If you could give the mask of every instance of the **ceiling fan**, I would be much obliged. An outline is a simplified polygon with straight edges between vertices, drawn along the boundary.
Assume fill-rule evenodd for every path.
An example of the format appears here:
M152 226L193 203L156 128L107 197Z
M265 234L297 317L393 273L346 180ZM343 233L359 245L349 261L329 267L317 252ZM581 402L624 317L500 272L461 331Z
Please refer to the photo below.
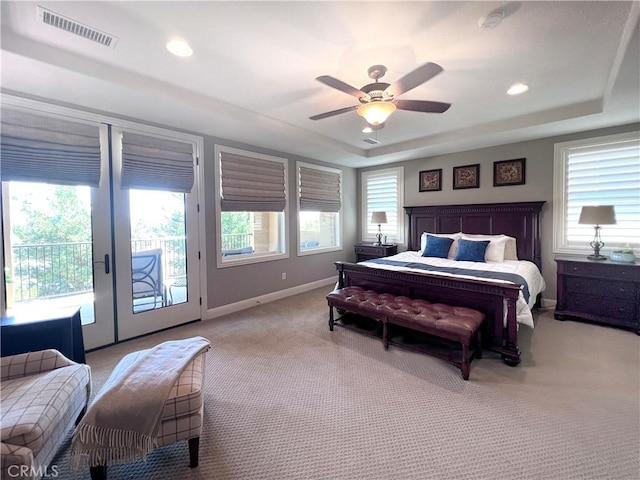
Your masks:
M326 118L356 110L359 115L365 118L368 124L374 127L381 126L396 109L429 113L442 113L449 109L450 103L421 100L398 100L398 96L424 83L443 71L442 67L434 63L429 62L408 73L393 84L384 83L378 81L388 71L384 65L373 65L368 70L368 76L375 81L358 89L329 75L318 76L316 80L338 90L357 97L361 105L356 105L327 112L309 117L312 121Z

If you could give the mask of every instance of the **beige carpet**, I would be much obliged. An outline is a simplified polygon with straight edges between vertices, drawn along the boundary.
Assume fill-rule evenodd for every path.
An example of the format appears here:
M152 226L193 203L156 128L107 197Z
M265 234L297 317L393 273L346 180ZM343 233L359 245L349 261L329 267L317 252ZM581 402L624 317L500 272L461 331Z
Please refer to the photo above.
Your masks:
M458 369L440 360L393 347L385 352L380 341L344 329L328 330L325 288L264 305L220 319L197 323L117 345L88 355L96 391L123 354L168 340L202 334L214 344L207 358L205 420L198 469L189 469L186 442L158 449L144 462L109 468L109 479L448 479L640 479L640 337L629 332L575 322L557 322L549 311L536 314L536 331L523 327L520 336L523 363L514 368L506 365L491 352L471 364L471 381L463 381ZM71 472L68 468L69 443L54 462L61 479L89 478L88 472Z

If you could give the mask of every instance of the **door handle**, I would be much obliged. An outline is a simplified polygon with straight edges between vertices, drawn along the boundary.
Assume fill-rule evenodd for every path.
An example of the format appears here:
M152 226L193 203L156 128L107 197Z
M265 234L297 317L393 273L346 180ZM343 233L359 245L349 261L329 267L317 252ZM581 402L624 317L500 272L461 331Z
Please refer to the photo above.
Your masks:
M105 268L105 274L107 274L107 276L110 272L110 261L109 254L105 254L104 257L104 261L95 261L94 264L104 264Z

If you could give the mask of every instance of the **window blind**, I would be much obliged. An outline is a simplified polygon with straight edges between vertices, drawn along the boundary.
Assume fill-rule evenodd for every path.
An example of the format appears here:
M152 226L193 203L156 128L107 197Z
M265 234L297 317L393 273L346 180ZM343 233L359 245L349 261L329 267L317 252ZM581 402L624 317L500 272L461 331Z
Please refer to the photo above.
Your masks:
M228 152L223 150L220 154L221 190L221 211L275 212L284 211L286 204L285 173L285 166L283 162L250 157Z
M299 169L299 179L300 211L339 212L341 208L341 194L340 173L336 172L301 166Z
M383 235L388 235L390 241L402 241L403 236L401 231L403 225L399 216L401 188L400 182L403 181L400 169L386 169L377 171L368 171L363 173L364 180L363 184L365 189L364 195L365 207L363 211L364 217L363 221L365 226L363 238L369 240L374 238L378 231L378 224L371 224L372 213L378 211L386 211L387 223L381 225L381 231Z
M122 132L122 164L121 187L125 189L146 189L188 193L192 190L194 181L193 150L193 143L183 142L128 132Z
M98 125L92 125L26 111L2 108L0 142L2 166L0 170L0 177L2 181L40 182L67 185L82 185L98 187L100 180L101 150Z
M616 225L606 225L603 229L603 236L608 246L622 246L628 243L633 246L640 247L640 141L634 140L609 145L595 145L590 147L571 149L568 154L566 165L566 206L565 225L568 243L578 242L588 245L593 238L594 230L592 226L577 224L582 205L613 205L616 213Z

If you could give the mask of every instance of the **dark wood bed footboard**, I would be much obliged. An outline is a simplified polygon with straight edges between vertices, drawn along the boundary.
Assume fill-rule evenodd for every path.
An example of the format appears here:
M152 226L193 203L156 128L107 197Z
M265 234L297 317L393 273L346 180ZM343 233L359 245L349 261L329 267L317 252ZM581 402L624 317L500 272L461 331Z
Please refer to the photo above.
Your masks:
M491 284L470 279L461 280L428 274L400 272L368 267L363 265L345 262L335 262L339 275L338 287L357 286L376 291L406 296L410 298L427 300L431 302L467 307L484 312L487 316L483 333L484 348L501 354L503 361L509 365L516 366L520 361L520 354L517 339L516 304L520 290L519 285L499 284ZM504 323L504 308L506 308L506 327Z

